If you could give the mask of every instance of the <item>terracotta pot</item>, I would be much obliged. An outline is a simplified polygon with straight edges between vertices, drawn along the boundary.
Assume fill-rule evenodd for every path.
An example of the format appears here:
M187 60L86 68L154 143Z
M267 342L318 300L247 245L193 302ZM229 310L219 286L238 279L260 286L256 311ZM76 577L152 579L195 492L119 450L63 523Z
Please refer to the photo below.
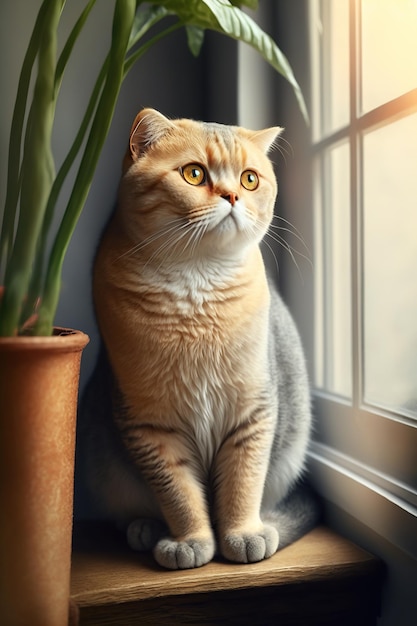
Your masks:
M70 575L76 416L81 352L90 339L83 332L55 328L55 336L0 338L0 623L9 626L68 626Z

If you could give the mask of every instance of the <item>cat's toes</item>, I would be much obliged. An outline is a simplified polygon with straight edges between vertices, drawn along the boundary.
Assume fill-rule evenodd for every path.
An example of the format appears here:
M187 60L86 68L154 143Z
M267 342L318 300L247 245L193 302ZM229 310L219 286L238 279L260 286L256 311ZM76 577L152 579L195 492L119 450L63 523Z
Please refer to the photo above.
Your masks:
M159 520L147 518L138 518L131 522L128 527L126 533L128 545L135 551L145 551L153 549L161 537L167 534L167 526Z
M212 560L215 551L215 547L213 539L191 539L184 541L176 541L170 538L163 538L157 544L154 549L154 556L157 562L162 566L168 569L189 569L202 566Z
M277 551L279 540L278 532L274 527L265 525L261 532L253 534L230 534L223 537L221 551L223 556L230 561L242 563L250 563L257 562L270 557Z

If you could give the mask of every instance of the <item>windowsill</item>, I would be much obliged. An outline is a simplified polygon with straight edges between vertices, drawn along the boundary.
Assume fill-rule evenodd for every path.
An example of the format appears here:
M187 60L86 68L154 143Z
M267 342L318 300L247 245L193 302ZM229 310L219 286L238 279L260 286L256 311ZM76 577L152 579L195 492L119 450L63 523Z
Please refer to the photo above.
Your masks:
M265 561L250 565L230 564L219 559L199 569L172 572L161 569L149 554L140 555L129 550L125 545L123 536L104 524L86 522L75 524L71 596L80 608L80 624L161 624L169 614L169 624L217 624L220 617L228 624L257 624L274 623L279 618L279 624L330 624L329 616L338 615L336 624L375 624L381 581L381 561L324 527L318 527L300 540Z
M384 475L370 469L355 460L341 453L336 449L322 443L312 442L308 462L311 480L314 486L322 496L377 533L401 550L415 559L417 558L417 508L401 497L400 489L401 485L390 483ZM394 493L394 487L399 495Z

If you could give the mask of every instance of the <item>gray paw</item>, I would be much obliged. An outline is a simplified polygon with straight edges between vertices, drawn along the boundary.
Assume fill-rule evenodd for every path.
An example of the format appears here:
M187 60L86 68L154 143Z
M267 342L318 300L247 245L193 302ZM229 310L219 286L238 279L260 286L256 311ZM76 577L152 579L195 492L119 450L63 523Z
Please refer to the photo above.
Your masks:
M151 550L157 543L159 539L167 533L167 528L165 524L158 520L146 518L138 518L131 522L128 527L126 535L128 544L134 551L144 551Z
M164 538L159 541L154 549L154 556L157 562L162 566L169 569L189 569L202 566L207 563L213 558L215 549L214 541L211 538L203 540L199 539L191 539L184 541L176 541L170 538Z
M229 560L240 563L250 563L257 562L270 557L277 551L279 539L277 530L274 527L265 525L262 531L256 534L227 535L223 538L221 551L224 557Z

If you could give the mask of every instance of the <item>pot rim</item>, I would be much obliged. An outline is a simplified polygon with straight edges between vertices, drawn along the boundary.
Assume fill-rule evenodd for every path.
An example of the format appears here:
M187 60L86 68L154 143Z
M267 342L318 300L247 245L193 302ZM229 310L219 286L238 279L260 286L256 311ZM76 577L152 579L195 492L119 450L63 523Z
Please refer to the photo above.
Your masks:
M70 328L54 327L52 336L31 336L29 328L27 334L10 337L0 337L0 351L6 351L32 350L47 349L59 351L74 352L83 350L90 340L89 336L82 331Z

